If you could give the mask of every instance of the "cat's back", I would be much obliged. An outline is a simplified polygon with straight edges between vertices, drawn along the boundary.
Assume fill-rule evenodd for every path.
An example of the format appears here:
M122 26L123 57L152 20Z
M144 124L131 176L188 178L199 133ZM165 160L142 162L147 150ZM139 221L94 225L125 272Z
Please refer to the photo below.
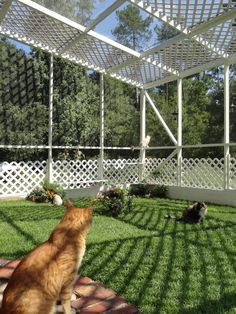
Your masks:
M52 244L47 241L40 245L24 257L15 270L4 292L1 314L26 314L49 313L51 312L44 312L53 305L53 301L58 293L57 291L60 280L59 276L55 276L57 265L56 257L57 255L57 250ZM29 311L28 307L29 303L31 305ZM41 312L37 312L39 308Z

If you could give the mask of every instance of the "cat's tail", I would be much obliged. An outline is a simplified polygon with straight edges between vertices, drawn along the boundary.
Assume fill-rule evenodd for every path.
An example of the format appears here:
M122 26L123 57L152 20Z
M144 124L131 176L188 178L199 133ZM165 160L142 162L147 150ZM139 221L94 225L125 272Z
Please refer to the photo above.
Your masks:
M68 200L64 200L64 203L68 210L69 209L74 207L74 206L71 201L67 199ZM0 314L1 314L1 313L0 312Z

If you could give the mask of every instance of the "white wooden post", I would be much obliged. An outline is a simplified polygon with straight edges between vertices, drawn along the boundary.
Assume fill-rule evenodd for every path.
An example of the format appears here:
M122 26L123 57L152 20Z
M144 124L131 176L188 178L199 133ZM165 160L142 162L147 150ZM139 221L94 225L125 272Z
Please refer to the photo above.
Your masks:
M180 186L181 186L182 176L182 79L178 79L177 81L178 97L178 123L177 146L177 185Z
M227 63L224 66L224 189L229 189L230 173L230 148L229 144L230 140L230 116L229 112L230 102L230 81L229 77L230 67Z
M100 150L99 163L98 172L98 176L100 180L103 180L103 169L104 151L104 78L103 74L100 74Z
M50 64L49 83L49 113L48 132L48 147L49 145L48 151L47 170L47 177L50 183L51 182L53 181L52 161L52 135L53 115L53 54L51 54L50 59Z
M179 144L178 143L173 134L164 120L154 103L151 98L147 92L148 91L145 91L145 95L148 102L156 114L158 118L158 119L166 131L170 138L174 144L175 145Z
M146 135L146 96L144 90L141 90L140 95L140 158L139 179L140 183L144 178L144 171L145 165L146 151L144 146L144 142Z

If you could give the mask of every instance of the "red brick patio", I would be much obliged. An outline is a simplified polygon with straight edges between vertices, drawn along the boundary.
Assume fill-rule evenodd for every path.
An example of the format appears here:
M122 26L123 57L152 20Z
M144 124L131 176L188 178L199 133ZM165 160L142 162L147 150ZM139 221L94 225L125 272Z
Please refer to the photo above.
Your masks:
M89 278L78 275L75 283L73 296L72 297L71 306L74 310L75 313L86 314L102 313L117 314L134 314L139 313L138 309L134 306L127 303L123 297L118 296L113 290L106 288L100 283L96 282ZM6 286L8 281L12 274L15 268L21 260L8 261L0 258L0 305L2 300L2 294ZM63 313L62 309L60 305L58 305L56 314Z

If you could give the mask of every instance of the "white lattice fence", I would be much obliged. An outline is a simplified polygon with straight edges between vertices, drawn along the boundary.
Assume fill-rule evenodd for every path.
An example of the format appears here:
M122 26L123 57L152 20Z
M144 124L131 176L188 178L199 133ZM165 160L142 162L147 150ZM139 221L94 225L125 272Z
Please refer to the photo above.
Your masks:
M207 158L197 159L199 158L193 159L192 158L188 159L184 158L182 165L182 186L188 187L199 188L219 190L223 189L224 185L224 159L219 159L215 158L213 159Z
M236 189L236 160L235 158L231 158L230 165L230 188L235 189Z
M40 185L45 178L47 166L46 161L37 161L33 162L30 161L26 162L5 162L0 165L0 195L12 195L27 194ZM207 159L183 159L182 168L182 186L188 187L209 189L222 190L224 185L224 159ZM53 161L53 180L62 184L63 188L67 189L87 187L93 184L98 178L98 160L67 160L63 161ZM114 160L104 160L104 178L109 184L116 185L127 183L139 183L140 164L138 159L130 159ZM171 186L177 185L177 162L175 157L170 160L163 166L159 168L166 159L155 159L147 158L144 169L144 176L147 182ZM236 189L236 159L232 158L230 165L230 189ZM152 176L154 171L159 171L157 177Z
M0 195L12 195L27 194L34 188L40 185L44 178L46 173L46 161L38 162L40 161L30 162L32 161L25 162L12 162L11 163L5 162L2 163L0 169Z
M88 187L92 185L94 181L98 179L98 160L65 160L63 161L57 161L53 162L53 180L60 183L65 189L72 189L77 188Z
M104 179L106 179L107 180L109 184L116 185L127 183L138 183L139 181L139 168L140 164L138 159L121 159L123 160L118 159L118 160L113 159L111 160L105 160L103 164L104 170Z
M149 183L156 183L158 184L172 186L177 185L177 163L176 158L174 158L170 159L167 163L163 165L163 167L160 165L165 161L164 157L163 159L159 158L157 159L153 158L153 159L150 158L145 160L145 180ZM153 176L153 172L158 172L158 174L154 175Z

